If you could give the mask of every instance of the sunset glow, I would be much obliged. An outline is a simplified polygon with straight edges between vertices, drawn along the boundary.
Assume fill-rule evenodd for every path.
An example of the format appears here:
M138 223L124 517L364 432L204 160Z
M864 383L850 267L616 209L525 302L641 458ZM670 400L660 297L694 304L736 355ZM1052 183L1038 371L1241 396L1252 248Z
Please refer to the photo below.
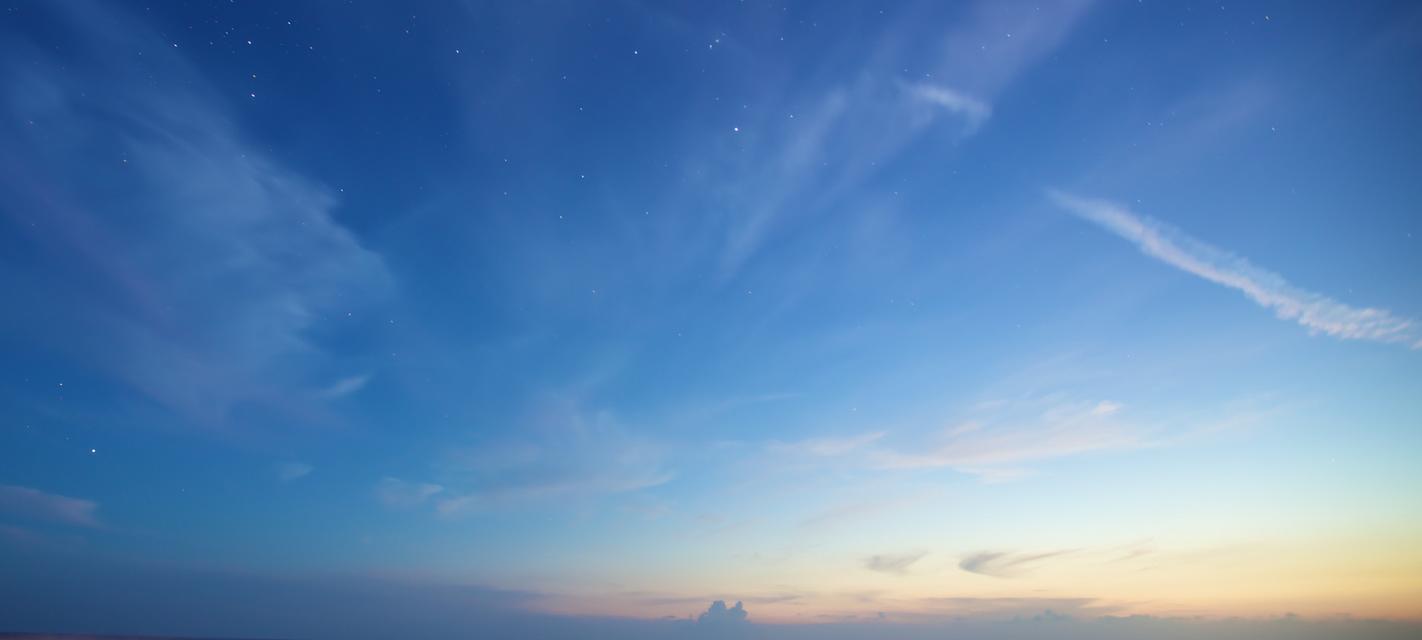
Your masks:
M294 2L9 0L0 9L0 633L304 639L423 638L1109 639L1422 637L1422 2L1114 1Z

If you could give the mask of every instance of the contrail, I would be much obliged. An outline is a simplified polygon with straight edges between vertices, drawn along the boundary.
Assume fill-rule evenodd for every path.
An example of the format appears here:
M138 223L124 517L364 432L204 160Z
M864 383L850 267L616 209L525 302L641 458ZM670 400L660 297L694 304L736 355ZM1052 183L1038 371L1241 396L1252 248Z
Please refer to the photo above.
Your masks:
M1144 253L1175 267L1215 283L1238 290L1260 305L1273 311L1280 318L1297 322L1313 333L1321 333L1340 338L1405 344L1414 349L1422 348L1417 322L1382 309L1353 307L1323 295L1301 289L1289 284L1282 276L1255 266L1242 258L1198 240L1162 222L1137 214L1109 201L1082 198L1050 189L1047 194L1059 206L1132 242Z

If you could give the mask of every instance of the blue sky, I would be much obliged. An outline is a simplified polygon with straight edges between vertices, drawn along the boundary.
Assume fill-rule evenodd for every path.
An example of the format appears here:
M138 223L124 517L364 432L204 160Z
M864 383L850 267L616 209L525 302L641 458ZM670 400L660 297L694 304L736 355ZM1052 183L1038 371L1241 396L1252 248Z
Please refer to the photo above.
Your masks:
M15 630L302 635L343 634L293 617L251 629L238 622L275 580L316 613L349 599L430 607L431 638L471 623L459 611L491 612L513 629L589 615L614 626L701 614L713 600L744 601L750 623L796 634L797 625L982 624L1052 611L1074 618L1421 618L1422 442L1421 119L1422 13L1409 3L968 2L958 3L431 3L410 8L361 3L10 3L0 12L0 355L0 560L16 568L0 581ZM189 619L162 601L188 586L188 610L220 598L238 614ZM121 607L74 613L77 603L114 596L129 584L153 585Z

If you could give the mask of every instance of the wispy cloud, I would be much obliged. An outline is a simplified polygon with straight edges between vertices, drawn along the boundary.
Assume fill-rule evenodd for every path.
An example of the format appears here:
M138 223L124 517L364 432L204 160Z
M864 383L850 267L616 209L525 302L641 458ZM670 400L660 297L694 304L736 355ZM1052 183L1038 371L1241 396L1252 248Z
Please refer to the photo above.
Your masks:
M1353 339L1405 344L1415 349L1422 348L1422 334L1415 320L1399 317L1384 309L1353 307L1323 295L1293 286L1280 275L1255 266L1243 258L1200 241L1167 224L1136 213L1109 201L1083 198L1051 189L1049 195L1053 202L1077 216L1094 223L1135 244L1143 253L1184 271L1240 292L1256 303L1273 311L1279 318L1296 322L1311 331L1343 339Z
M915 551L903 553L874 555L866 559L864 565L866 569L876 572L894 575L905 575L911 566L916 563L929 553L925 551Z
M406 508L419 505L444 491L444 487L438 484L409 482L393 477L385 477L377 485L375 489L375 495L378 501L389 507L396 508Z
M882 450L874 452L872 459L878 467L893 469L947 467L981 476L985 479L1000 481L1022 476L1028 472L1015 466L1027 462L1101 451L1135 448L1148 444L1143 432L1115 418L1122 406L1114 402L1105 401L1092 404L1063 404L1052 407L1036 416L1020 417L986 423L968 422L948 429L942 434L939 444L921 447L914 451Z
M1003 578L1019 576L1031 569L1035 564L1049 559L1075 553L1071 550L1058 550L1034 553L978 552L964 557L959 561L959 568L968 572Z
M337 398L346 396L354 393L365 387L372 377L370 374L363 374L340 379L322 391L322 395L328 398Z
M0 485L0 512L13 517L85 527L97 528L102 526L96 514L98 506L94 501L44 492L33 488L11 485Z
M897 493L891 497L871 490L872 498L837 504L807 517L800 522L799 526L808 529L828 528L881 518L889 512L898 511L920 504L934 494L930 492L908 493Z
M856 451L879 440L886 434L881 431L848 436L837 436L814 438L785 443L774 442L769 445L770 450L794 454L827 457L840 456Z
M762 246L791 222L813 213L821 213L844 200L845 193L866 180L936 124L945 121L965 135L976 133L992 116L991 102L1026 70L1057 47L1089 8L1090 2L1070 1L1046 4L1029 11L992 2L977 3L958 13L952 30L931 32L911 43L890 25L870 46L855 45L852 57L842 52L816 53L813 64L853 65L851 69L836 69L851 81L785 94L770 102L781 106L771 116L747 129L758 133L741 136L734 158L754 157L754 162L735 161L740 171L718 178L713 192L725 196L717 205L726 227L720 269L727 280L756 256ZM922 69L933 81L908 80L901 75L906 65ZM817 70L810 65L783 70L796 75L814 75ZM917 51L942 51L927 61Z
M442 515L454 515L504 504L566 496L590 496L631 492L658 486L670 481L674 476L669 473L652 472L635 475L620 475L616 473L598 474L471 490L465 493L444 498L437 503L436 510Z
M441 514L451 515L530 500L589 497L640 491L670 482L676 475L665 463L663 448L656 442L631 432L610 411L586 409L578 398L559 395L537 401L533 416L525 420L519 437L503 438L453 450L440 466L447 489L435 507Z
M310 402L333 363L324 349L309 337L326 317L379 298L392 281L383 261L336 218L339 190L315 182L252 143L230 113L230 100L213 89L172 44L151 29L105 5L48 5L54 27L76 44L61 57L16 38L0 45L0 115L28 126L12 129L0 151L0 198L15 205L0 212L24 231L41 269L9 283L17 295L51 307L35 317L63 318L64 327L23 327L38 339L64 335L53 347L84 365L98 369L196 425L221 426L236 405L307 418L319 409ZM113 51L145 51L143 70L117 60Z
M974 132L992 115L991 105L946 86L927 83L920 83L907 87L910 94L919 100L944 109L963 118L965 122L965 134Z
M913 610L893 612L890 616L895 622L915 622L932 623L976 621L1011 621L1019 623L1082 617L1094 617L1117 612L1116 608L1091 597L984 597L950 596L922 598L916 601ZM1029 635L1020 635L1018 634L983 634L988 637L1014 638L1033 637ZM1060 635L1042 634L1048 637L1061 637Z
M279 478L284 481L292 481L309 475L314 469L312 465L300 462L288 462L279 466L277 473Z

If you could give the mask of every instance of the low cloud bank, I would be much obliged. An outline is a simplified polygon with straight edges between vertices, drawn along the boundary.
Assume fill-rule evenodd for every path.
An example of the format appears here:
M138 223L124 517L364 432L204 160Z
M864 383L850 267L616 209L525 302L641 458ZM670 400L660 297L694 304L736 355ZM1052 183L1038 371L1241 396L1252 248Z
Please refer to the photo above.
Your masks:
M0 547L0 617L4 632L36 632L29 639L64 633L180 638L285 638L319 640L509 638L662 640L724 638L767 640L940 640L944 638L972 638L982 640L1338 640L1401 640L1422 637L1422 623L1287 617L1263 620L1216 620L1097 616L1063 603L1026 614L1024 609L996 614L920 617L892 613L811 624L764 624L740 602L715 601L703 610L689 603L686 618L650 620L550 615L537 612L544 594L456 584L430 584L358 575L283 577L127 565L88 561L56 571L54 558L44 562Z

